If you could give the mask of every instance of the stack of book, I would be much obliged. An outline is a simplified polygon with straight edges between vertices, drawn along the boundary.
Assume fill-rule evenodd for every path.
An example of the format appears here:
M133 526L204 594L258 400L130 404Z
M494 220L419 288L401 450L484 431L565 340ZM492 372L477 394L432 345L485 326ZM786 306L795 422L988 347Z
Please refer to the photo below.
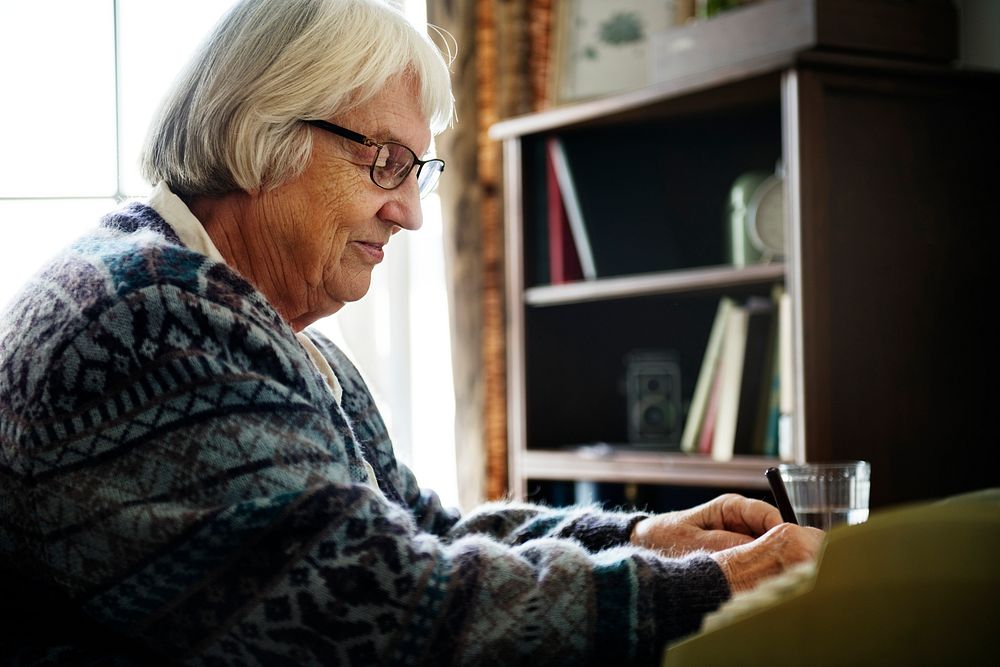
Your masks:
M681 440L681 451L706 455L720 461L730 460L734 455L753 455L789 458L788 443L778 436L781 416L790 414L792 409L789 377L791 341L788 297L782 286L775 286L771 298L751 297L741 303L729 297L720 298L691 401Z

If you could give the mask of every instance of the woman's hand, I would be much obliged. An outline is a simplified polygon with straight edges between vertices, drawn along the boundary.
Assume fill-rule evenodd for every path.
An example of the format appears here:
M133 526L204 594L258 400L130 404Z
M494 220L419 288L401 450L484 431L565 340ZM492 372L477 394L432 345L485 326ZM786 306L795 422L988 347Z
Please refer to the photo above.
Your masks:
M633 544L661 551L674 557L695 551L708 551L722 569L733 592L751 589L764 579L777 575L792 565L815 558L826 535L819 529L782 523L779 510L762 501L748 499L736 494L726 494L691 509L652 516L642 520L634 527L631 539Z
M762 501L749 499L736 494L724 494L708 502L690 509L652 516L642 520L634 527L631 538L633 544L665 552L669 556L678 556L695 551L704 550L716 552L747 544L782 523L780 514L776 508Z
M757 539L745 544L711 554L723 571L733 592L752 589L763 580L779 574L790 566L815 558L824 541L825 533L817 528L803 527L788 523L784 523L776 526Z

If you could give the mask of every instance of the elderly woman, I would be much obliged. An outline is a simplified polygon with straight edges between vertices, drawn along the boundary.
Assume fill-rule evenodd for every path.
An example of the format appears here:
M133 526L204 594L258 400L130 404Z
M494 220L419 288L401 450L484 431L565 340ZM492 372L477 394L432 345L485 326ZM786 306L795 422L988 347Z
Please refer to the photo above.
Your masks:
M28 285L0 322L0 554L8 583L16 577L26 608L45 595L42 616L21 618L21 656L86 661L109 655L147 665L154 658L203 665L464 664L572 664L654 659L668 640L696 630L702 617L738 590L816 553L822 534L782 523L769 505L730 495L685 512L654 516L504 503L485 506L463 517L444 509L395 458L385 427L361 378L339 349L305 327L364 295L394 233L421 227L420 196L434 187L445 163L425 156L433 134L451 122L449 71L438 50L397 12L372 0L245 0L226 16L169 96L147 142L142 168L155 188L148 202L125 205L51 263Z

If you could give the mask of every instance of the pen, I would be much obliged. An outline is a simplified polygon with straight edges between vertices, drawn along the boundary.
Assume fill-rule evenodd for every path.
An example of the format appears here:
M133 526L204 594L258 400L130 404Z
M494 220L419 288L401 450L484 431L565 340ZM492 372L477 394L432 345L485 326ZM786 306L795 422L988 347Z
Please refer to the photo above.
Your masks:
M779 470L775 467L771 467L766 470L764 474L767 479L783 521L789 523L798 525L797 518L788 498L785 488L780 476Z

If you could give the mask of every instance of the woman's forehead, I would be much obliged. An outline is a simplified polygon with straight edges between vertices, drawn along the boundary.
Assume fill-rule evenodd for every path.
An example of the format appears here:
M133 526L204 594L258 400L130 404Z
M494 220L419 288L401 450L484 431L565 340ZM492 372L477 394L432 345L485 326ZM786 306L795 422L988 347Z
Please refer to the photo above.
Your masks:
M362 133L379 142L392 141L406 145L419 154L427 149L430 143L431 135L429 122L421 109L418 96L413 88L396 82L395 86L391 83L376 95L358 106L346 115L343 121L355 124L347 127Z

